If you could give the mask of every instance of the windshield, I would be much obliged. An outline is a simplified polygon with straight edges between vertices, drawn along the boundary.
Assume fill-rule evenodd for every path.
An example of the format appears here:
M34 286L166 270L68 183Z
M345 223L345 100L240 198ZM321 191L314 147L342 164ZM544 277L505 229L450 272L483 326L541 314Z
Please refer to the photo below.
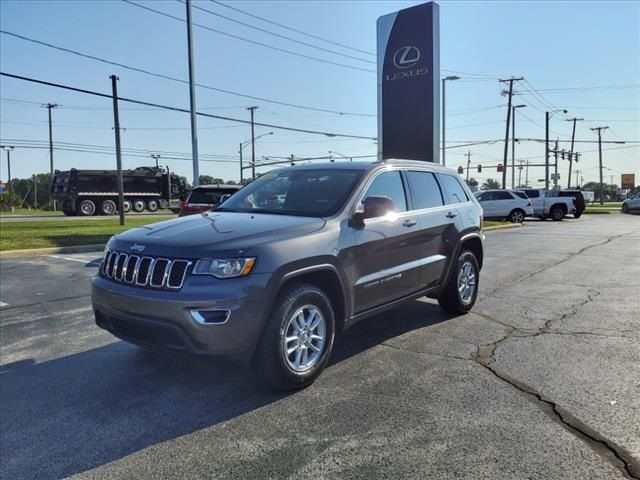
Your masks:
M269 213L278 214L321 217L334 215L342 206L363 174L361 170L325 169L299 169L291 168L267 173L254 181L226 201L218 210L255 213Z

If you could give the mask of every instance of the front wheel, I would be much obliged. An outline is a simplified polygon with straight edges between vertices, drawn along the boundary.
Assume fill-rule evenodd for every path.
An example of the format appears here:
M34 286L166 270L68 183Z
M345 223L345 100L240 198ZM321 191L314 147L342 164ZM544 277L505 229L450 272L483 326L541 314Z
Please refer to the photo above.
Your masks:
M279 295L268 318L253 358L253 365L264 381L271 386L283 390L290 390L303 388L314 382L324 369L332 351L335 328L335 321L333 309L330 300L324 292L314 285L300 283L287 286Z
M478 295L479 277L479 268L477 260L474 254L468 250L464 250L457 258L448 282L440 294L438 298L439 305L448 313L456 315L467 313L474 305Z
M515 209L510 213L509 218L510 222L515 223L523 223L525 216L525 212L519 209Z
M626 213L625 214L629 213L629 209L628 205L623 203L622 206L622 213Z

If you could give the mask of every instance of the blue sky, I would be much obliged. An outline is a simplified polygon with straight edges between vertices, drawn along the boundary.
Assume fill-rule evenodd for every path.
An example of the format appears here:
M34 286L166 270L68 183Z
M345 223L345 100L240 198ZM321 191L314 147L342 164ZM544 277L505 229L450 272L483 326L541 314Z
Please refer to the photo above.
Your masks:
M569 110L569 116L583 117L576 134L578 140L597 140L590 127L608 124L604 140L640 141L640 2L449 2L441 4L441 68L460 72L461 80L447 84L447 139L450 145L467 140L496 140L504 137L506 99L500 95L499 76L522 75L528 81L517 86L517 102L529 105L518 112L516 137L544 138L544 111L552 106ZM289 103L372 116L348 116L287 107L197 88L198 110L248 120L247 106L257 105L256 120L268 123L372 137L376 136L376 74L328 64L269 49L195 27L196 80L202 84ZM1 0L0 23L3 30L169 76L187 79L185 23L118 1L45 1ZM63 106L53 111L55 141L113 147L113 118L109 100L1 78L0 139L47 141L46 111L39 104L53 101ZM118 74L120 96L184 107L189 106L187 85L119 68L1 35L0 64L2 71L109 93L109 74ZM231 6L367 52L375 52L375 21L380 16L421 2L359 1L233 1ZM311 39L204 0L193 4L276 33L365 60L358 60L315 49L262 33L194 9L194 22L244 38L326 60L375 70L375 56ZM186 114L121 105L122 147L145 151L190 152L189 118ZM227 179L238 179L237 144L251 137L249 126L198 117L200 152L218 160L201 162L200 172ZM257 142L257 156L322 156L333 150L346 155L376 154L376 146L372 140L332 138L277 130ZM605 177L619 183L620 172L640 174L640 143L604 146ZM472 173L477 179L498 178L495 167L502 155L502 144L496 143L447 150L447 164L453 166L463 165L465 152L472 150L472 163L484 165L483 174ZM12 177L23 177L48 170L47 150L18 148L13 152ZM58 150L55 154L55 168L114 168L114 156ZM597 179L597 144L578 143L575 150L585 152L578 166L585 182ZM185 7L176 0L135 2L184 19ZM545 145L530 141L518 144L515 157L541 162ZM560 114L552 118L552 138L569 139L572 125ZM165 160L178 173L192 177L189 161ZM124 156L125 168L153 163L151 159ZM561 184L566 184L567 162L560 162ZM540 179L543 169L530 169L530 181ZM6 180L6 161L2 158L0 178ZM272 130L258 127L256 136Z

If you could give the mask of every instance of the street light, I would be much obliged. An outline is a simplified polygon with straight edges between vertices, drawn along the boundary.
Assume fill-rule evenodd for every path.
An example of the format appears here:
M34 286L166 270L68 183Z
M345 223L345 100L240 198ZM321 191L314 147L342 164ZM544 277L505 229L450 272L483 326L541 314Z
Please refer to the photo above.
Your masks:
M348 159L352 162L353 160L353 158L345 155L339 152L330 150L328 153L329 153L330 157L330 161L332 162L335 160L331 159L331 154L335 154L343 158Z
M516 140L515 135L515 117L516 109L521 108L525 108L526 106L525 104L518 105L512 106L512 166L511 164L512 170L512 189L516 188L515 187L515 144Z
M558 109L554 110L545 112L545 190L549 190L549 121L551 117L557 113L562 112L565 114L569 112L565 109Z
M446 90L445 83L447 81L459 80L460 77L454 75L442 78L442 165L445 166L446 164L446 110L445 106L446 104L445 99L446 95L445 94Z
M12 196L13 190L12 186L11 177L10 152L14 150L15 147L13 146L2 145L1 148L6 151L7 155L7 171L8 177L7 182L7 186L9 194L9 204L12 214L14 211Z
M275 133L272 131L260 135L254 138L251 138L245 141L240 143L239 149L240 161L240 183L244 182L243 181L243 148L247 145L251 143L256 141L261 138L268 135L272 135ZM255 163L256 162L252 161L252 166L255 170Z
M160 167L159 166L159 158L162 156L158 154L151 154L150 157L155 160L156 168Z

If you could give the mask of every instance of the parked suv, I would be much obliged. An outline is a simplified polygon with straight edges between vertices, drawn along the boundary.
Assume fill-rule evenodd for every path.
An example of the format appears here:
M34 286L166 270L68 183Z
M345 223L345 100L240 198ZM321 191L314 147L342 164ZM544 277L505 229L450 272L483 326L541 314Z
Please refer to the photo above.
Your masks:
M193 188L180 203L179 217L205 212L215 208L227 197L233 194L242 187L238 185L214 184L212 185L203 185Z
M526 216L533 216L533 209L531 200L523 192L506 190L485 190L487 191L475 192L475 195L483 209L485 218L501 219L499 220L507 219L513 223L522 223Z
M241 354L252 359L255 367L272 386L287 389L304 387L314 381L328 362L336 333L364 318L425 295L436 298L443 309L452 314L466 314L476 302L483 257L482 209L455 172L426 162L392 161L371 163L335 163L303 165L270 171L236 193L215 211L161 222L121 233L109 240L99 272L92 280L92 301L97 325L120 338L149 349L208 354Z

